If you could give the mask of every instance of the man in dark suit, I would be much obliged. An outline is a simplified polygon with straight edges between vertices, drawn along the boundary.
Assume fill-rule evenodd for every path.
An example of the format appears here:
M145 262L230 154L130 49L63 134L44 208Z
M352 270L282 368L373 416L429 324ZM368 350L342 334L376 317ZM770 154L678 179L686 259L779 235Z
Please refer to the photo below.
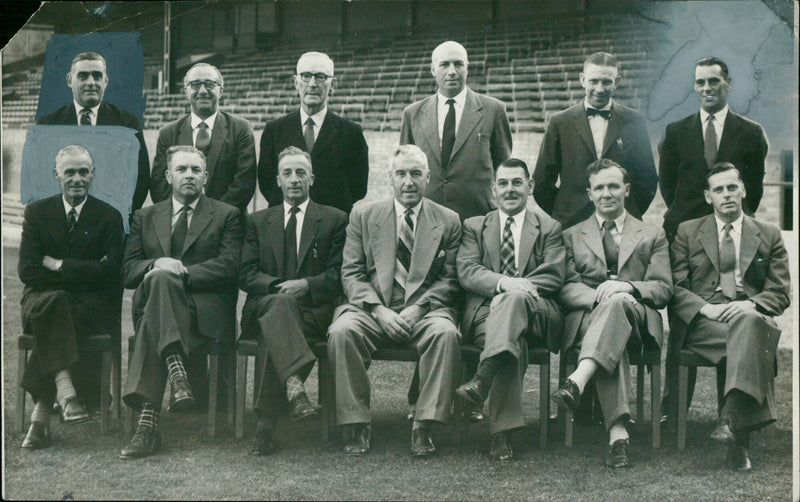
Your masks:
M567 262L565 283L559 294L559 300L566 313L562 349L567 351L574 346L580 347L577 368L551 397L558 404L575 411L587 383L593 376L606 427L609 432L609 449L606 465L611 468L629 468L629 439L626 427L629 417L630 373L627 346L632 343L638 348L643 344L662 344L663 324L658 309L664 308L672 295L672 285L667 242L661 229L646 225L625 210L625 201L632 191L626 170L609 159L600 159L587 166L588 196L596 209L592 217L564 231Z
M542 142L534 173L534 198L541 208L560 222L565 230L593 215L594 208L585 195L585 167L597 159L609 159L623 167L630 175L631 193L626 200L626 210L636 218L641 218L655 196L658 181L645 119L640 113L613 100L612 95L621 81L615 56L600 51L585 59L583 71L579 76L581 86L585 89L585 100L551 117ZM560 186L555 185L560 179Z
M337 423L344 426L345 453L349 455L365 455L370 449L370 389L367 371L372 353L380 347L411 347L419 353L420 391L412 432L411 454L416 457L428 457L436 452L431 436L431 422L447 422L451 412L453 395L460 369L459 333L455 323L456 310L453 306L457 287L455 261L461 234L461 225L457 214L423 197L430 175L425 154L415 145L403 145L394 150L388 171L395 196L390 199L356 206L350 216L343 254L342 283L348 303L338 308L328 332L328 354L335 373Z
M116 299L119 288L119 269L122 256L123 236L122 218L117 210L88 194L94 168L90 154L82 146L72 145L61 149L56 156L54 173L62 188L62 193L30 204L25 209L18 267L19 277L25 286L21 303L21 318L24 331L35 336L35 345L25 370L22 385L31 395L35 403L29 430L22 444L22 448L37 449L49 446L52 438L49 425L54 400L59 403L63 422L80 423L90 419L80 400L94 387L82 385L81 376L97 373L79 360L80 342L89 335L101 332L119 332L119 306Z
M511 158L501 163L496 170L492 187L498 209L485 215L465 220L463 237L457 256L458 280L468 294L461 324L466 339L483 348L476 376L456 390L458 396L480 407L489 396L490 457L499 460L513 460L513 451L510 442L511 431L525 426L522 410L523 379L528 365L528 342L550 347L556 353L559 347L561 316L556 297L564 279L565 252L559 223L541 211L525 208L533 186L527 166L522 160Z
M777 347L781 331L772 318L779 315L789 306L791 296L788 258L779 229L743 214L743 201L748 194L740 172L732 163L724 162L715 165L707 174L706 202L713 207L714 214L681 223L670 249L675 294L669 306L675 322L671 323L670 350L673 359L684 347L717 365L725 358L724 406L711 438L729 446L728 461L733 470L751 470L748 447L750 433L775 421L774 382ZM674 383L674 372L666 377Z
M140 458L154 453L160 446L158 419L167 379L172 387L169 402L170 412L193 408L196 404L184 363L194 349L211 339L233 342L235 335L237 288L242 236L239 209L201 194L207 178L204 155L193 146L172 146L166 153L166 180L173 187L170 199L135 212L123 259L122 276L125 287L136 290L133 299L133 316L136 339L123 394L126 404L141 413L135 435L119 456L124 459Z
M123 126L137 131L136 137L139 141L138 175L132 202L132 213L141 208L146 199L150 184L150 167L149 158L139 121L137 117L103 100L104 93L109 81L105 59L99 54L92 52L79 53L73 60L70 71L66 77L67 85L71 88L74 101L40 118L37 123L43 125L106 125Z
M665 138L660 148L659 175L661 192L668 209L664 217L664 226L668 240L672 241L681 222L713 213L704 198L705 177L709 169L717 162L730 162L740 171L747 194L742 209L751 216L759 206L763 191L764 162L769 147L762 126L731 111L727 103L727 96L732 86L732 79L729 75L727 65L719 58L709 57L696 62L694 89L699 96L701 107L700 111L667 126Z
M277 182L284 194L284 204L256 212L248 220L243 247L239 285L248 295L242 313L242 336L259 339L257 363L262 365L256 372L262 379L255 383L256 394L254 409L259 421L250 454L265 455L275 450L274 428L276 419L289 403L289 420L297 421L318 415L318 410L308 400L303 384L314 365L315 357L306 340L323 341L335 307L342 293L340 274L347 216L337 209L318 204L309 199L309 189L315 181L309 154L290 145L279 154Z
M349 213L353 204L366 196L369 171L368 147L359 124L340 117L328 109L327 101L335 83L333 62L327 55L317 52L309 52L302 55L297 63L294 83L301 101L300 109L275 120L267 122L261 137L258 167L259 189L271 207L282 204L284 196L276 182L278 167L278 154L290 145L310 153L316 180L310 191L311 199L320 204L328 205Z
M208 178L204 192L207 197L221 201L239 208L243 216L255 190L256 170L254 139L250 124L246 120L226 112L219 111L219 100L223 91L223 78L217 67L204 63L198 63L191 67L184 77L184 85L186 96L191 106L191 113L162 127L159 133L153 166L151 196L154 203L168 199L172 193L166 178L167 163L166 154L169 148L176 145L190 145L201 151L207 159L206 173Z
M438 93L407 106L402 115L400 144L416 144L426 153L430 170L430 181L424 197L457 212L462 220L474 216L482 216L494 208L491 189L494 168L511 156L512 140L504 104L496 99L476 93L466 86L468 67L467 52L461 44L448 40L435 48L431 58L431 72L437 83Z

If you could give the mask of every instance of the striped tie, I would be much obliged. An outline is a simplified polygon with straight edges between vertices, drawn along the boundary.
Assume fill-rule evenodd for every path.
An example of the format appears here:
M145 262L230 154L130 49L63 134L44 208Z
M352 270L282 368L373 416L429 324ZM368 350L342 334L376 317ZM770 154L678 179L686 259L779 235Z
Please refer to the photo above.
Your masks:
M406 281L410 265L414 242L414 224L412 218L413 211L409 208L405 213L398 229L398 239L394 279L398 286L405 290Z
M514 240L511 228L514 223L513 217L508 217L506 220L503 232L503 237L500 250L501 258L501 273L508 276L515 277L517 274L517 268L515 262L515 249Z

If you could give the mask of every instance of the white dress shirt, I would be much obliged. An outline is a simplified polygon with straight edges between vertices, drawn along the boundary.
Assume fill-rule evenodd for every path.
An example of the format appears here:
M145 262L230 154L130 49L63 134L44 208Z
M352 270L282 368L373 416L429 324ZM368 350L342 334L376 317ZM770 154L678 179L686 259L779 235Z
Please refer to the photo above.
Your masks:
M92 125L96 125L100 102L95 106L90 108L91 112L89 114ZM75 100L73 100L76 112L76 121L78 125L80 125L81 113L84 107L83 107Z
M598 114L596 114L590 117L587 117L592 135L597 159L601 158L605 138L608 126L609 120L604 118ZM597 110L606 110L610 111L614 100L610 99L608 104L604 107ZM584 109L595 108L589 104L587 100L584 100Z
M723 109L713 114L714 116L712 122L715 128L717 143L717 149L718 149L722 137L724 125L729 109L727 104ZM708 118L710 114L701 108L700 113L703 137L704 138L709 123Z
M740 265L740 248L742 232L743 214L741 214L737 220L731 222L732 227L730 234L734 244L735 254L735 283L738 291L739 290L743 289L742 284ZM724 231L723 227L726 223L721 220L715 215L715 219L718 233L718 243L721 248ZM716 289L721 292L721 286Z
M611 228L610 232L613 239L618 248L620 246L622 233L626 217L626 213L624 210L620 216L614 220L615 226ZM602 237L604 230L602 226L605 220L599 215L595 211L595 218L598 223L601 237Z
M327 105L318 112L313 115L308 115L301 106L300 110L301 130L304 131L306 122L309 117L313 118L314 124L313 129L315 142L318 137L321 127L325 119L327 112Z
M80 217L81 212L88 198L88 195L79 205L75 206L70 205L67 201L62 194L62 201L64 205L65 211L65 218L71 209L75 208L76 214L76 223Z
M398 199L394 199L394 203L396 218L396 229L398 229L403 219L408 208L403 205L396 200ZM411 218L413 225L414 236L416 235L418 218L421 208L422 202L421 200L418 204L411 208L412 211ZM396 231L396 241L399 240L399 232Z
M300 238L302 234L303 223L307 208L310 199L307 198L306 200L298 205L299 211L295 214L296 222L296 250L299 257ZM291 215L290 211L293 206L284 200L283 204L284 212L284 229L286 229Z
M180 202L173 196L172 201L172 208L171 227L174 231L174 228L180 215L180 211L184 204ZM192 202L188 204L190 206L190 210L187 210L187 230L190 226L192 217L197 205L199 201L199 197Z
M443 135L444 124L449 108L447 101L449 99L454 99L455 115L455 133L457 134L461 118L462 117L465 104L467 92L467 88L466 85L459 94L452 98L449 98L437 91L437 115L438 131L440 143L440 148Z
M196 148L196 139L198 132L200 123L204 122L208 125L208 130L209 138L211 138L215 122L218 112L214 112L213 114L204 120L199 117L193 113L190 114L190 122L192 129L193 144Z

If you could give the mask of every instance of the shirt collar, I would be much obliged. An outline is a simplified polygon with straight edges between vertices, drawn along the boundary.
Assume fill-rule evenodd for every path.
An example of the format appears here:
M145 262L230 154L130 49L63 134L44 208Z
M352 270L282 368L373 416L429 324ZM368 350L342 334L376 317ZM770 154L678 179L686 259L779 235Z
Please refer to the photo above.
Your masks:
M327 114L328 109L326 105L320 111L310 116L313 120L316 128L321 126ZM301 106L300 111L301 127L305 126L305 124L309 116Z
M80 114L84 107L80 105L77 101L73 99L73 101L78 119L80 119ZM95 124L96 122L96 117L97 119L100 103L100 102L95 106L90 108L95 119Z
M182 208L183 204L178 201L172 196L172 212L173 216L178 213L178 211ZM198 203L199 203L200 197L199 197L192 202L188 204L194 212L195 209Z
M623 228L625 221L627 212L623 211L620 217L614 220L615 222L615 226L618 232L622 233ZM607 221L601 217L596 211L594 215L597 222L601 230L602 230L603 221Z
M610 98L609 101L605 107L597 109L600 110L609 110L609 112L612 108L613 102L613 98ZM584 108L588 110L588 109L593 108L591 109L596 109L595 107L589 104L587 99L584 99Z
M733 231L741 235L741 231L742 227L744 212L738 218L731 223ZM722 233L724 225L727 223L723 221L715 214L715 218L717 227L718 234Z
M398 218L405 214L408 208L407 208L395 199L394 200L394 205L397 218ZM420 211L421 211L422 199L419 203L411 208L412 211L416 217L419 217Z
M300 203L297 207L301 210L299 212L304 215L306 214L307 207L311 198L307 198L304 202ZM291 204L284 200L283 205L284 209L284 213L287 218L290 214L290 210L293 206Z
M452 98L445 97L440 91L437 91L438 102L440 106L446 106L447 99L454 99L456 105L462 109L464 108L466 99L467 91L467 86L465 85L461 92Z
M718 112L714 113L714 117L715 121L718 119L720 124L724 124L726 117L728 113L729 109L727 103L724 108ZM704 125L707 121L707 119L710 114L708 112L701 108L700 112L701 121Z
M88 195L81 203L74 207L74 208L79 218L85 204L88 199ZM69 211L73 208L62 195L62 200L65 210L65 215L69 213Z
M210 131L213 130L216 118L217 118L218 112L215 112L210 116L204 120L192 112L190 115L191 126L193 130L196 129L201 122L205 122L207 124Z
M514 215L509 215L504 212L498 208L498 212L500 219L501 228L503 228L507 219L512 216L514 220L514 225L521 229L521 226L524 222L527 209L524 209Z

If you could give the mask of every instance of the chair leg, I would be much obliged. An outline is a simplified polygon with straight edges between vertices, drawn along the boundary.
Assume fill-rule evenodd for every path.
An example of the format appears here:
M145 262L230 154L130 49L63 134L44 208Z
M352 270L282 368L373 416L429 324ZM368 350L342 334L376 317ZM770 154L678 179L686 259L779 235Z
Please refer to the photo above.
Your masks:
M247 384L248 356L239 354L237 358L236 385L236 401L235 424L235 437L239 439L243 437L243 427L247 390Z
M323 357L319 359L318 370L319 400L322 407L322 416L320 422L320 434L322 442L326 442L331 439L332 433L336 425L334 376L332 368L327 357Z
M678 449L681 450L685 449L687 421L688 379L689 367L680 364L679 369L678 398L678 422L677 426L678 430Z
M101 373L100 420L101 421L100 428L101 434L107 434L109 427L109 409L111 406L110 398L112 365L112 354L108 351L102 351Z
M119 420L121 416L121 351L117 349L113 351L111 374L112 402L112 418L115 420Z
M22 386L22 382L27 364L27 351L23 349L18 349L18 363L17 368L18 372L17 385L17 402L15 419L17 431L20 432L24 432L25 416L26 392Z
M216 434L216 421L219 380L219 373L220 355L218 351L209 355L210 362L209 375L208 373L209 383L208 406L208 431L209 437L213 439Z
M135 423L136 419L136 411L132 408L126 405L125 408L126 413L125 420L125 431L128 436L132 436L134 432ZM128 355L127 359L128 363L128 368L130 371L130 362L132 358L133 352L133 344L128 343Z
M640 432L644 427L644 381L645 383L644 375L646 367L642 364L637 365L636 375L637 379L636 389L636 412L637 428Z
M540 365L540 398L539 409L540 433L539 444L541 449L545 449L547 446L548 431L550 411L549 409L550 399L549 385L550 381L550 366L549 359Z
M655 449L660 448L660 439L661 435L660 426L661 412L660 414L661 392L661 368L660 364L653 364L651 368L651 417L652 439L652 447Z
M231 352L226 352L225 365L227 388L227 405L228 425L229 427L234 426L236 414L236 400L237 396L236 391L236 363L237 365L235 350Z
M574 427L574 413L570 410L564 407L565 427L565 447L572 447L573 443ZM564 364L565 372L565 377L573 372L575 368L570 364Z

